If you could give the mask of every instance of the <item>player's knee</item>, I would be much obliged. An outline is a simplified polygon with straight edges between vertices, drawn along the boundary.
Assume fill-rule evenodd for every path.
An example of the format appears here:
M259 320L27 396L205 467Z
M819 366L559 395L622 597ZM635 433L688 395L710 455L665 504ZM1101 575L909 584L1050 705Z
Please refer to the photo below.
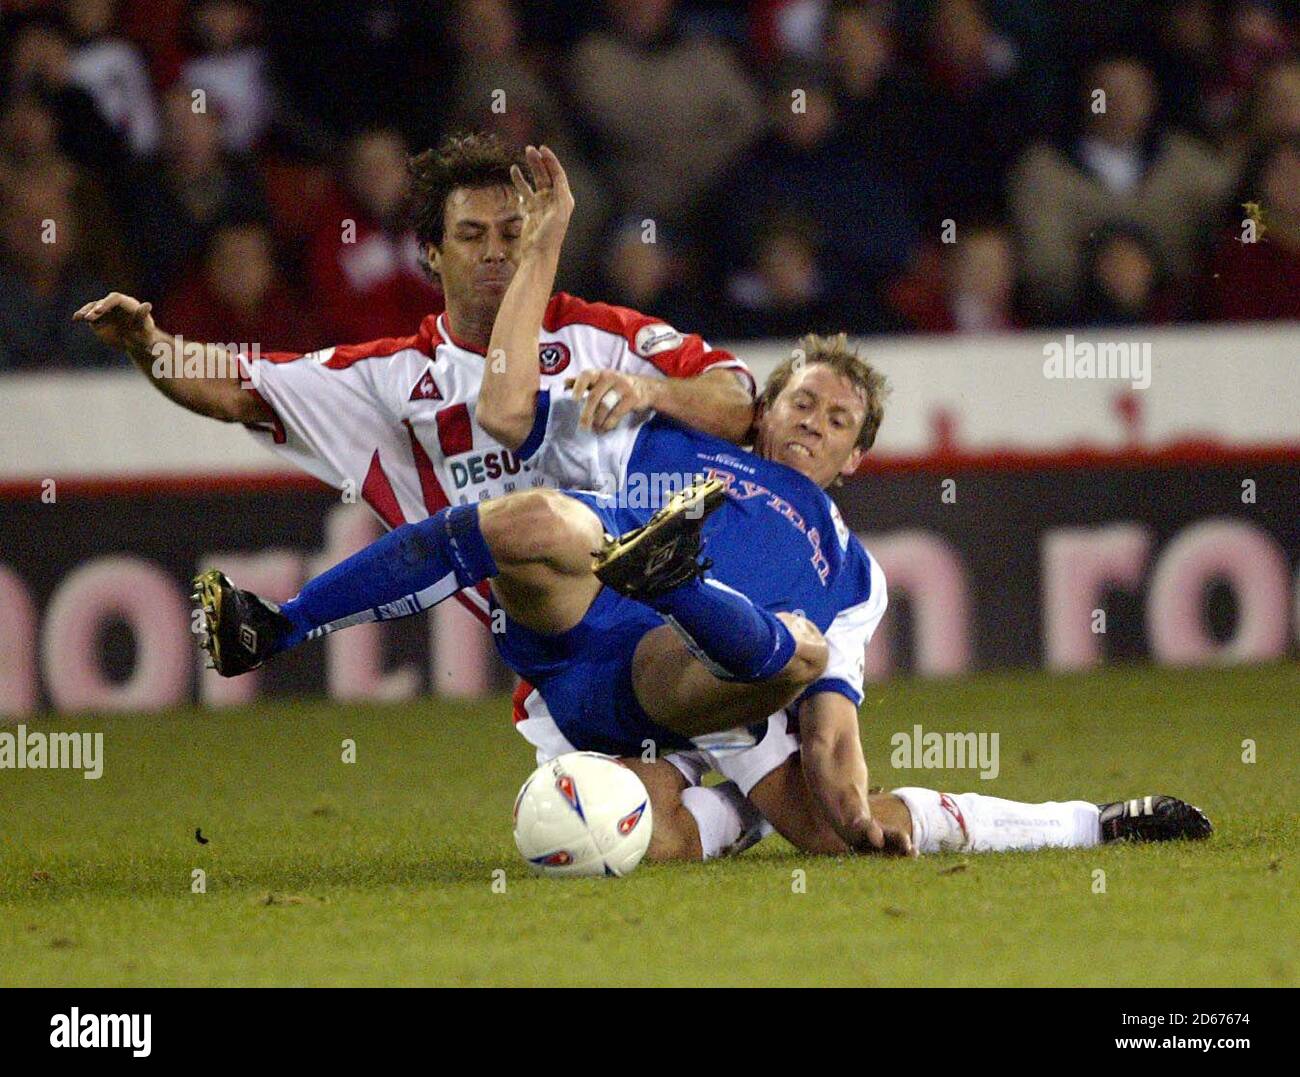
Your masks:
M500 561L529 561L546 560L579 547L585 550L595 549L599 542L599 526L594 516L579 503L555 490L540 488L521 492L484 505L484 532L495 557Z
M794 685L801 686L811 684L824 675L829 659L829 648L825 638L816 625L806 618L795 614L782 613L777 616L783 621L794 637L796 646L795 653L781 672L782 679Z

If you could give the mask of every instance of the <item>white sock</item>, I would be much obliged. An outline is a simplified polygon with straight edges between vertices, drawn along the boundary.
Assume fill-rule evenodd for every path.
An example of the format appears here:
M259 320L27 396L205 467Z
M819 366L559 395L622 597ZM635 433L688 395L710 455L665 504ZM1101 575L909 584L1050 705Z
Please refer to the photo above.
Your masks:
M1026 804L973 793L949 794L927 789L910 787L892 790L907 804L913 820L913 843L920 854L947 851L974 852L1024 850L1045 847L1090 847L1100 843L1099 807L1089 802L1075 801Z
M699 786L686 788L682 794L682 802L696 820L699 831L704 860L730 855L743 851L772 831L762 816L744 796L734 782L729 781L712 787Z
M704 775L710 768L709 763L702 752L694 751L689 752L683 751L666 754L663 759L674 766L685 778L689 786L696 786L700 784Z

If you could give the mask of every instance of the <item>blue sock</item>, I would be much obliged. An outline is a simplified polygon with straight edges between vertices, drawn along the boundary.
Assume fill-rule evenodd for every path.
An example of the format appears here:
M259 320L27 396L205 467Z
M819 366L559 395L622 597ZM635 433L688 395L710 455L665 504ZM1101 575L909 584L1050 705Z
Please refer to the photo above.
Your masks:
M706 664L715 675L723 679L745 682L756 682L768 679L783 669L795 653L796 643L789 629L772 613L758 607L746 596L714 581L696 578L664 594L645 601L671 624L685 640L694 655Z
M295 629L278 642L277 651L290 649L299 643L354 624L405 617L424 611L460 590L497 575L497 567L479 528L478 504L445 508L424 521L399 527L307 583L296 597L280 606L280 612L290 619Z

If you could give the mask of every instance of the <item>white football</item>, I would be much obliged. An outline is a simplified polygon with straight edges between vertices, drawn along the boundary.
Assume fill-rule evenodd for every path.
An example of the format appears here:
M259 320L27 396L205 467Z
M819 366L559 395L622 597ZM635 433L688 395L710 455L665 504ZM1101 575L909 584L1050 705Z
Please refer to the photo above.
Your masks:
M557 876L627 875L640 863L650 843L653 821L648 794L637 774L612 757L592 752L572 752L557 757L538 767L522 786L514 805L514 837L520 853L537 873Z

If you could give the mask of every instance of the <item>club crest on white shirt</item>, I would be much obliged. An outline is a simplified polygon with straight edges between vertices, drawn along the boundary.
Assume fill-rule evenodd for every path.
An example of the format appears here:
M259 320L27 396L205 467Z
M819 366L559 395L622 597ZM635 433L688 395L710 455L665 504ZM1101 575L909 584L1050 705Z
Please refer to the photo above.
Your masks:
M567 345L560 341L543 342L539 348L539 365L542 375L552 375L560 372L567 368L571 359L571 354Z

